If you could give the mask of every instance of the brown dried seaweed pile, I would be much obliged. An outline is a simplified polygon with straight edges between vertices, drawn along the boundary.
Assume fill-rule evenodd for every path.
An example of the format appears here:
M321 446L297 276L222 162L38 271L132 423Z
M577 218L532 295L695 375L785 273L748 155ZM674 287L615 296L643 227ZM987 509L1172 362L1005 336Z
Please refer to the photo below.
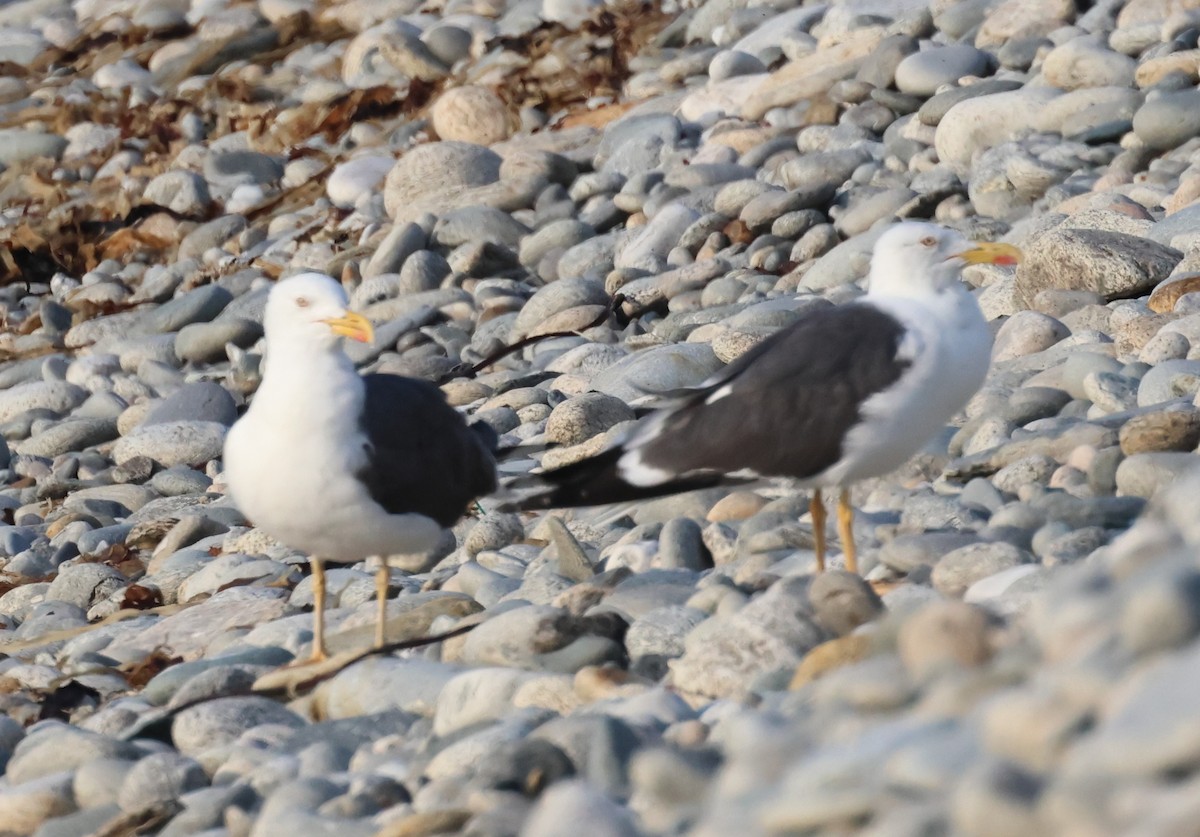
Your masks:
M145 182L168 169L186 143L179 125L191 113L203 120L209 141L244 130L259 151L296 157L326 154L306 144L317 135L336 145L356 122L377 122L384 131L424 116L441 89L467 81L472 69L434 84L413 79L405 89L380 86L355 90L327 102L289 103L262 81L265 72L296 50L315 44L328 45L353 35L328 15L299 14L277 24L252 60L229 64L232 43L218 39L161 71L157 80L168 93L154 101L132 101L128 92L59 95L64 79L88 74L122 57L144 65L155 51L188 30L148 32L133 27L117 35L95 24L67 48L50 51L36 66L16 70L40 91L37 103L0 119L0 127L39 124L60 135L81 122L119 127L121 142L137 140L143 160L125 176ZM189 227L223 213L212 205L202 217L186 217L143 201L123 178L62 177L62 166L45 159L0 172L0 210L17 221L0 229L0 284L44 282L59 271L78 277L106 259L168 261ZM636 3L603 14L576 33L547 23L524 35L500 40L480 64L505 67L501 77L486 80L515 113L532 105L556 116L556 126L589 122L600 124L623 113L622 104L590 111L596 97L618 99L629 72L630 59L646 47L669 19L660 9ZM312 206L322 195L325 176L339 160L329 157L319 175L296 187L273 195L245 214L250 223L265 223L273 215ZM108 150L69 163L75 174L97 169L112 152ZM318 226L309 238L348 246L347 237ZM278 273L278 266L265 261L256 265L272 276ZM209 74L203 85L180 83Z

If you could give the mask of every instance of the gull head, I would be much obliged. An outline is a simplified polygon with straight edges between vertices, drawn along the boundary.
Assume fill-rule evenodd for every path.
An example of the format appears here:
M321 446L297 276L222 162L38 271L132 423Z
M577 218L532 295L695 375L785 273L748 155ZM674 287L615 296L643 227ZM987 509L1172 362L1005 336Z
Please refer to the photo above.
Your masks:
M903 222L887 229L878 239L874 248L868 285L870 293L903 296L916 296L940 292L956 285L960 279L962 269L969 264L1015 265L1021 258L1021 252L1010 244L974 242L956 232L934 224L918 222Z
M340 284L330 276L318 273L304 273L280 281L271 289L266 307L264 323L268 344L273 342L302 343L331 348L343 337L366 343L373 341L373 330L370 321L364 315L348 310L348 298Z

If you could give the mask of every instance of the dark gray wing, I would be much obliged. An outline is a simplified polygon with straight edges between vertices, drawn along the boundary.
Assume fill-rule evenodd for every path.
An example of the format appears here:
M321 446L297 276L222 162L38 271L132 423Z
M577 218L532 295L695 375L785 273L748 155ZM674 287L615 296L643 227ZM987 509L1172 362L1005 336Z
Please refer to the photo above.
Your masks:
M460 414L447 404L441 390L429 382L388 374L370 374L363 377L366 392L361 426L370 446L367 466L357 475L369 488L372 498L392 514L419 513L432 518L445 528L454 525L475 499L496 490L495 450L497 441L496 433L485 424L468 425Z
M599 504L673 493L726 482L726 475L741 473L766 477L814 477L841 459L845 434L859 421L861 406L868 398L894 385L911 363L898 355L906 329L900 322L871 304L855 303L812 311L735 361L708 385L691 393L681 404L647 417L644 431L633 433L624 446L611 448L587 460L537 476L548 490L518 502L524 509ZM624 481L617 462L631 450L639 451L642 464L675 476L658 485L637 487Z

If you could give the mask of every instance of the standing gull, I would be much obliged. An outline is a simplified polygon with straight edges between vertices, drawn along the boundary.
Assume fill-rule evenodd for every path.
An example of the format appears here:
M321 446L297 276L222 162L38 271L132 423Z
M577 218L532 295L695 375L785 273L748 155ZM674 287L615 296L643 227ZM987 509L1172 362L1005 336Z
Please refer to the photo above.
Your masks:
M960 280L965 264L1014 264L1021 254L1008 244L972 243L957 233L928 223L897 224L879 237L874 249L866 296L852 303L812 310L750 351L697 388L685 391L677 402L642 419L621 441L592 457L533 477L539 490L516 501L516 507L527 509L596 505L665 495L725 483L767 478L789 478L814 491L810 505L818 570L825 570L825 512L821 488L839 489L838 527L847 569L857 571L848 485L895 470L933 438L984 382L990 359L991 335L977 302Z
M496 489L495 434L486 424L468 425L432 383L388 374L359 375L340 345L343 337L369 343L374 338L371 324L364 316L347 310L347 295L337 282L324 274L306 273L280 282L269 294L264 321L267 349L265 374L246 414L230 429L223 456L229 489L237 505L255 525L284 544L310 554L314 594L313 660L324 659L325 561L354 562L370 558L378 560L376 646L383 645L389 573L385 556L426 551L438 542L443 529L454 524L476 498Z

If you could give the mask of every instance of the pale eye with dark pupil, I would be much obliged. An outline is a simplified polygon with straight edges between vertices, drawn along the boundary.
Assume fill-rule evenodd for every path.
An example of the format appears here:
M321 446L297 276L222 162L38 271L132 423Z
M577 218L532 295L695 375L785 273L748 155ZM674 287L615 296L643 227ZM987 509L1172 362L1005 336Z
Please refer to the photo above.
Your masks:
M305 298L298 298L295 302L298 307L304 308L309 306L309 301Z
M926 247L931 247L935 246L937 242L936 238L932 237L925 237L920 240L921 244Z

